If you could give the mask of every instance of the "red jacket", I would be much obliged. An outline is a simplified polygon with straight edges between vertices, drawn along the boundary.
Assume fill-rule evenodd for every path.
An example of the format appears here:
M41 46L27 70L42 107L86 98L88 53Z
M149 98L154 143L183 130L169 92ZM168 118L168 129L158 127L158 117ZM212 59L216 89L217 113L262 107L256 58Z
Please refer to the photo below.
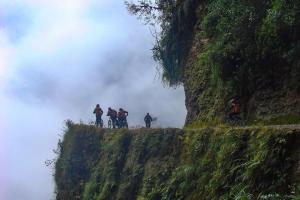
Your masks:
M241 112L240 106L239 103L233 103L232 106L232 111L233 113L237 113L237 114Z

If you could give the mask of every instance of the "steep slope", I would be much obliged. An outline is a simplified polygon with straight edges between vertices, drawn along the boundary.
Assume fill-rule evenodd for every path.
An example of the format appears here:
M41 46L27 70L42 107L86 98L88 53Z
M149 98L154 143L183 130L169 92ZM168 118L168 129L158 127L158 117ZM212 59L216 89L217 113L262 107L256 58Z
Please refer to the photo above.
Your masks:
M234 199L250 196L254 197L281 196L277 198L282 200L284 196L299 194L297 189L300 185L300 159L299 155L300 147L300 128L296 127L226 128L207 128L196 130L163 129L151 130L101 130L91 126L71 124L65 135L61 145L60 156L56 164L57 200L64 200L73 199L96 200L126 200L145 199L149 200L162 199L178 200L182 199L205 200Z

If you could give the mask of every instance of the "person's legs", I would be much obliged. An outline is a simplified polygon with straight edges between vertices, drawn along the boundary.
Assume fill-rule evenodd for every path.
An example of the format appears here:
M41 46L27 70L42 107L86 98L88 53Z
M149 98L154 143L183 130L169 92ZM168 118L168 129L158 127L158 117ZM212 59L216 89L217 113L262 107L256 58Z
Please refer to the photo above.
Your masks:
M100 116L96 116L96 127L99 127L101 123L101 117Z
M116 118L112 118L112 123L113 129L115 129L117 125L117 119Z
M123 118L119 118L118 123L118 128L124 128L124 119Z
M234 120L241 120L240 113L234 113L234 117L233 115Z
M234 114L235 113L231 112L228 114L229 120L234 120Z
M122 124L122 122L120 118L116 119L116 124L117 128L121 128Z
M149 122L146 123L146 128L150 128L150 126L151 126Z

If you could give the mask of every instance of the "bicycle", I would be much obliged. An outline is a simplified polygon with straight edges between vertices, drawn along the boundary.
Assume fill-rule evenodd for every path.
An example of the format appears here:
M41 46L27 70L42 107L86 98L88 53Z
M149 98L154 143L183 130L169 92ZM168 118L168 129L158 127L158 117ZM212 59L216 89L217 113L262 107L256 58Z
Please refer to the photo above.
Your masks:
M231 116L230 115L226 115L224 120L226 124L228 124L232 126L241 126L245 123L244 122L240 116L238 115L240 114L235 114Z

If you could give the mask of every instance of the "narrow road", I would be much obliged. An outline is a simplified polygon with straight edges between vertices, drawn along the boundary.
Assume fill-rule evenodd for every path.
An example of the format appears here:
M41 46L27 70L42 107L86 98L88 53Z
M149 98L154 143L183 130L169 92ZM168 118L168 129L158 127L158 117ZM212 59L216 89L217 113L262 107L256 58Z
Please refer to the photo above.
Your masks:
M278 129L300 129L300 124L292 124L288 125L275 125L259 126L242 126L234 127L232 128L243 129L258 128L263 128Z
M263 126L265 125L257 126L259 125L247 126L227 126L224 128L235 129L244 129L242 130L251 129L265 128L270 129L285 129L296 130L300 130L300 124L290 124L288 125L269 125ZM192 128L191 128L183 128L186 130L198 130L203 128L196 129ZM211 127L209 128L217 129L221 129L221 127Z

